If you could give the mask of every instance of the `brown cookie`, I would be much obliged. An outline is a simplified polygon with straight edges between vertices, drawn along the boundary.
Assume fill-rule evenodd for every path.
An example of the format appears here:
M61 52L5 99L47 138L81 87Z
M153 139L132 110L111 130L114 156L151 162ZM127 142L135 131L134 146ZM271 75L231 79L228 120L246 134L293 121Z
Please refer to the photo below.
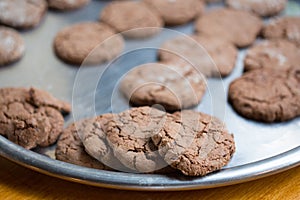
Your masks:
M179 170L184 174L190 176L203 176L214 171L219 170L229 162L235 150L235 145L233 135L229 134L224 125L220 120L209 115L189 110L186 110L181 112L177 112L170 116L168 118L164 125L163 129L152 137L154 144L158 146L159 152L166 162L170 164L174 168Z
M31 28L37 26L40 22L45 14L47 10L47 4L46 0L1 0L0 3L0 24L2 24L16 28Z
M151 172L156 171L163 168L167 166L163 159L159 155L157 149L154 145L151 139L151 136L160 130L164 123L165 119L168 114L159 110L148 107L140 107L138 108L134 108L130 110L125 111L113 117L108 124L106 132L107 136L107 140L114 152L114 155L127 167L135 172Z
M263 36L268 39L281 39L279 38L290 40L290 41L295 43L300 46L300 17L294 17L290 16L288 17L284 17L273 20L271 22L264 26L262 33Z
M128 169L124 167L124 165L114 156L113 151L107 143L106 138L106 127L108 123L114 116L113 114L104 114L91 119L88 121L78 134L85 148L85 151L91 156L112 169L115 169L121 171L128 171Z
M244 60L244 70L246 71L263 68L282 69L287 69L300 63L300 49L293 43L286 40L280 40L276 40L264 41L255 45L249 49Z
M89 0L46 0L48 1L48 5L51 9L52 8L60 10L71 10L80 8L86 5L91 1Z
M86 64L96 64L111 60L116 57L120 54L124 47L124 42L122 36L117 34L108 26L102 23L90 22L84 22L67 27L60 31L56 36L54 42L54 46L57 56L66 62L74 64L79 65L83 62Z
M150 63L139 66L126 74L120 84L120 89L129 100L133 104L138 106L159 104L169 111L172 111L187 108L197 105L201 101L206 89L206 84L204 76L196 71L192 66L183 61L179 62Z
M257 0L226 0L226 4L231 8L239 10L242 10L252 12L262 17L265 17L279 14L280 12L284 10L287 2L287 0L265 0L261 1Z
M225 9L219 9L211 11L204 15L199 18L196 22L195 28L198 33L202 35L217 37L221 38L234 44L238 47L244 47L248 46L254 42L262 27L262 20L258 17L248 12L224 8Z
M160 28L163 27L163 21L159 15L152 9L148 8L145 3L131 1L117 2L115 1L104 7L100 14L100 20L109 25L119 32L121 32L124 36L132 38L143 38L152 36L160 32Z
M20 34L14 30L13 29L2 26L0 26L0 66L4 65L9 64L18 60L23 56L25 49L24 41L23 40Z
M204 4L202 1L198 0L173 1L159 0L144 0L145 4L146 3L158 12L162 17L166 25L178 25L186 23L194 19L200 15L204 12Z
M255 120L265 122L280 122L292 119L300 115L300 69L292 68L285 70L275 70L266 68L251 71L232 82L229 89L229 100L236 111L244 117Z
M55 155L56 155L56 159L62 161L74 164L91 168L102 169L109 170L110 168L105 165L92 157L88 154L86 152L82 142L81 141L78 135L78 132L82 132L82 129L89 123L93 123L92 119L88 119L78 122L74 123L67 127L63 132L59 138L58 142L57 143Z
M208 77L216 76L216 77L229 75L234 68L238 52L235 46L230 43L218 38L214 37L196 36L195 35L190 37L180 37L173 39L169 40L162 44L159 51L159 56L162 61L174 61L180 59L185 59L189 62L194 66L202 73Z
M0 135L4 135L10 140L15 143L22 146L27 149L31 149L37 146L45 147L54 143L63 130L64 119L61 113L66 113L70 112L70 105L53 97L49 93L33 88L28 89L22 88L2 88L0 91Z

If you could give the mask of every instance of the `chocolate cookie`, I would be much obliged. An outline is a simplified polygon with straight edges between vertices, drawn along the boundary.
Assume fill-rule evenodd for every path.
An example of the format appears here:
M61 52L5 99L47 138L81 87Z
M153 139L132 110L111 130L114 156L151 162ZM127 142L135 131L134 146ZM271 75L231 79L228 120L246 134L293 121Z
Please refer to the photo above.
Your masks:
M236 60L238 51L234 45L221 39L214 37L197 36L196 35L189 37L179 37L165 42L160 48L159 52L159 56L162 61L174 61L180 59L185 59L189 62L194 66L202 73L208 77L212 77L213 76L217 77L221 75L222 77L229 75L233 69L235 65Z
M284 10L287 2L287 0L265 0L261 1L249 0L226 0L226 3L229 7L234 9L247 11L252 12L260 16L265 17L279 14L280 12Z
M36 26L39 24L47 10L47 2L44 0L1 0L0 3L0 24L2 24L16 28L31 28Z
M201 113L189 110L186 110L181 112L177 112L172 115L170 115L165 123L163 129L152 137L154 144L158 147L160 155L164 158L164 160L174 168L179 170L184 174L190 176L203 176L207 174L220 169L228 163L235 151L235 145L233 135L229 134L224 125L220 120L211 116Z
M120 89L129 100L133 104L138 106L159 104L169 111L172 111L187 108L197 105L201 101L206 89L205 79L202 74L197 72L192 66L183 61L179 62L150 63L139 66L126 74L120 84Z
M52 8L60 10L71 10L80 8L86 5L91 1L89 0L48 0L48 5L51 9Z
M107 143L106 138L106 131L108 122L115 116L112 114L104 114L91 119L88 121L78 134L85 148L85 151L91 156L112 169L115 169L121 171L128 171L120 161L114 156L113 151Z
M13 29L2 26L0 26L0 66L3 65L9 64L18 60L23 56L25 49L24 41L23 40L20 34L14 30Z
M49 93L33 88L28 89L22 88L2 88L0 91L0 135L6 136L10 140L15 143L22 146L27 149L31 149L37 146L45 147L54 143L63 130L64 119L61 113L66 113L70 112L70 105L53 97Z
M166 25L177 25L186 23L192 20L203 13L204 11L204 5L203 1L197 0L174 1L158 0L144 0L144 2L155 9L162 17Z
M248 46L254 42L262 27L262 20L258 17L248 12L230 9L218 9L209 12L198 19L195 26L197 32L202 35L211 36L221 38L228 41L233 43L238 47L244 47Z
M249 49L246 55L244 62L244 70L247 71L255 69L265 68L280 69L286 69L296 65L300 62L300 49L293 43L286 40L282 40L277 40L264 41L255 45Z
M232 82L229 89L229 100L236 111L244 117L255 120L265 122L280 122L292 119L300 115L300 69L292 68L285 70L275 70L267 68L265 69L253 70Z
M59 138L58 142L57 143L55 155L56 155L56 159L62 161L74 164L91 168L102 169L109 170L110 168L105 165L92 157L88 154L87 154L83 145L78 135L78 132L82 132L82 131L88 123L93 123L92 119L89 119L74 123L67 127L63 132Z
M163 25L163 21L159 15L152 9L151 9L141 2L127 1L122 2L113 2L108 5L104 7L100 14L100 20L107 24L111 26L116 30L126 36L132 38L143 38L152 36L158 33Z
M125 111L113 117L108 124L106 132L107 136L107 140L114 152L114 155L127 167L132 170L136 172L152 172L163 168L167 166L167 165L158 153L157 149L154 145L151 139L151 136L160 130L163 125L165 119L168 114L162 111L153 108L147 107L141 107L135 108Z
M292 42L297 43L295 44L300 45L300 17L294 17L290 16L288 17L284 17L273 20L268 24L264 26L262 33L263 36L268 39L279 39L281 38L289 40Z
M124 47L124 42L122 36L116 35L114 31L108 26L102 23L90 22L84 22L67 27L60 31L56 36L54 42L54 46L57 56L66 62L79 65L83 62L86 64L96 64L111 60L116 57L120 54Z

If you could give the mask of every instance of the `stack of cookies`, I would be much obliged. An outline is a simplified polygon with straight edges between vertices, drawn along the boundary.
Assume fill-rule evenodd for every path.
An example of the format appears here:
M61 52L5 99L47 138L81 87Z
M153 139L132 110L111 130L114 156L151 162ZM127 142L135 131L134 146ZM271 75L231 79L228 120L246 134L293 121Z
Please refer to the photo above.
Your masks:
M205 114L189 110L170 114L154 108L148 107L140 107L127 110L118 114L106 114L77 122L71 125L64 131L57 144L56 155L56 159L88 167L138 173L174 173L178 170L184 174L190 176L202 176L220 169L229 162L235 150L233 135L228 132L224 124L216 118Z

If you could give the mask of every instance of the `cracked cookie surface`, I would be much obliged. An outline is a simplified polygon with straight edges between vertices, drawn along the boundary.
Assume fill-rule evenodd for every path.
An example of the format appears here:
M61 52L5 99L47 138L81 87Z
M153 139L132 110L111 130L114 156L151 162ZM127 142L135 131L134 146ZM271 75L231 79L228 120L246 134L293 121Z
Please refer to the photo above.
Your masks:
M254 70L246 73L241 77L235 80L230 84L229 91L229 100L236 111L244 117L255 120L265 122L280 122L292 119L300 115L300 68L291 68L287 70L275 70L266 68L264 69Z
M16 28L31 28L36 26L39 24L47 10L47 4L46 0L1 0L0 3L0 23Z
M275 40L267 40L257 44L251 47L247 52L246 56L244 60L244 71L248 71L256 69L266 68L277 69L287 69L297 65L300 61L300 49L293 43L286 40L280 39Z
M157 150L157 147L153 143L151 139L152 135L157 132L161 129L166 118L168 114L162 111L148 107L140 107L128 110L118 114L113 117L108 124L106 132L107 136L107 140L114 152L114 155L127 167L135 172L146 173L157 171L167 167L167 163L162 159Z
M86 152L91 156L110 168L113 169L121 171L128 171L128 169L114 156L113 151L108 144L106 140L106 131L108 122L115 116L112 114L104 114L99 116L98 116L91 119L85 123L85 125L78 134L81 139L82 142Z
M252 44L255 40L257 36L260 32L262 27L262 20L255 15L245 11L236 10L226 8L222 9L219 9L211 11L207 13L202 16L196 21L195 28L197 33L201 35L214 37L221 38L227 41L232 43L238 47L246 47Z
M80 65L84 62L84 64L96 64L112 60L121 53L124 47L124 43L123 39L121 35L115 35L115 31L107 25L102 23L90 22L83 22L65 28L58 32L54 40L54 48L57 56L63 60L68 63Z
M38 146L45 147L54 143L63 130L64 120L62 113L69 113L71 109L69 104L53 97L48 93L44 91L33 88L28 89L24 88L2 88L0 91L0 134L6 137L13 142L27 149L31 149Z
M158 148L160 154L164 159L168 163L174 168L179 170L184 174L190 176L203 176L207 174L220 169L229 162L235 150L235 145L233 135L229 134L224 124L219 120L209 115L189 110L186 110L181 112L177 112L169 116L161 131L153 135L152 139L154 143Z
M164 109L171 111L191 107L196 105L201 101L206 89L206 84L204 76L196 70L190 65L183 61L165 61L167 62L155 63L150 63L139 66L126 74L120 84L120 89L132 104L141 106L158 104L164 107Z
M93 124L95 120L94 118L90 118L92 119L87 119L79 121L80 122L73 123L66 128L61 135L57 143L55 155L56 155L56 159L66 162L78 165L92 168L109 170L112 169L108 167L101 162L90 156L85 150L85 148L79 136L83 131L88 124Z
M9 64L18 60L23 56L25 49L25 45L23 40L20 34L16 31L10 28L4 26L0 26L0 66L4 65Z
M213 77L226 76L230 74L233 69L235 65L236 60L238 51L234 45L221 39L217 38L194 35L190 37L180 37L173 39L169 40L162 44L158 53L161 60L164 61L175 61L179 59L185 59L193 65L195 66L195 68L208 77Z

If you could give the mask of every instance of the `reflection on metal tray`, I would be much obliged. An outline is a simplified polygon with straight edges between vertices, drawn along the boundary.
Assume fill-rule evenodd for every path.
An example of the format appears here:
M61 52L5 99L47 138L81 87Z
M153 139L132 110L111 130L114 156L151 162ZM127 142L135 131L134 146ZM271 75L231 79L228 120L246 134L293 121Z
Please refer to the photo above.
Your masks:
M133 174L118 172L110 172L86 168L54 160L54 154L55 146L43 149L36 149L35 152L26 150L12 143L0 136L0 155L32 169L51 175L72 181L106 187L139 190L165 190L194 189L223 186L255 179L285 170L300 164L300 139L299 135L300 125L300 118L285 123L265 124L247 120L236 114L227 102L227 91L229 83L242 74L242 61L246 50L241 50L239 54L236 68L230 76L222 80L216 79L208 79L208 91L200 105L194 109L207 113L215 115L223 119L227 125L230 132L234 133L237 149L230 163L223 170L208 175L204 177L190 178L180 175L173 177L163 175ZM128 107L124 98L114 86L122 74L136 65L156 61L156 50L162 41L178 35L178 31L190 35L193 31L192 23L168 29L164 29L160 35L146 40L127 40L125 53L113 62L108 69L105 65L98 67L87 67L83 68L67 65L57 59L53 52L52 41L58 31L68 25L83 21L97 21L99 11L108 1L93 1L90 5L80 10L65 13L53 12L49 11L43 23L35 29L23 33L26 45L26 54L21 61L7 67L0 68L0 86L34 86L47 90L57 97L71 102L73 96L73 114L67 118L67 124L76 119L89 116L94 113L99 114L112 111L117 112L124 110ZM300 14L300 4L296 1L290 1L284 14Z

